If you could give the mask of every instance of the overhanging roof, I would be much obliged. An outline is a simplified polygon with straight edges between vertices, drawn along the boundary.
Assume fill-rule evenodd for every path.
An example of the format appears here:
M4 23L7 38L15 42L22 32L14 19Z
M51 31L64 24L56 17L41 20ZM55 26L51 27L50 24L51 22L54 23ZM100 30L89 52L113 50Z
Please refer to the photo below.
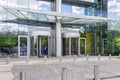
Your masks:
M32 23L34 21L38 21L39 23L42 22L40 23L45 22L50 23L54 23L59 20L61 20L61 23L64 24L90 24L104 22L106 22L110 19L106 18L98 17L89 16L86 16L74 14L68 14L53 12L47 11L43 11L30 9L20 8L5 6L1 6L2 8L6 10L6 11L10 13L18 19L16 20L22 20L26 21L27 24L29 20L29 23ZM13 21L14 23L14 20L7 20L7 22L11 22ZM24 21L23 25L25 23Z
M94 0L62 0L62 3L65 4L71 4L69 5L73 4L72 5L85 6L91 6L95 5ZM39 1L46 1L51 2L51 0L36 0Z

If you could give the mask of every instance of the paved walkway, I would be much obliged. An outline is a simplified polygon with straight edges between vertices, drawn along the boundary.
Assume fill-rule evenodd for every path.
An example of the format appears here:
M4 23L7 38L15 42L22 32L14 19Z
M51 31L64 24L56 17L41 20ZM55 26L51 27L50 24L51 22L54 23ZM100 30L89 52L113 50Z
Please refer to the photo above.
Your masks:
M10 65L0 65L0 80L13 80L14 76L13 77L12 71L13 65L9 64Z
M47 62L46 61L45 63L46 59L40 58L39 59L33 58L27 63L26 64L26 59L10 59L10 64L6 64L5 59L0 59L0 80L19 80L19 74L21 71L25 71L27 75L27 80L61 80L60 76L61 74L61 68L67 68L67 80L92 80L94 76L93 71L94 73L94 65L99 65L100 72L100 76L101 80L120 80L120 58L116 57L114 57L110 60L109 61L109 57L102 57L102 59L100 60L98 60L98 57L90 57L89 61L87 61L85 57L80 58L79 56L77 59L70 57L65 57L61 62L60 58L49 58L48 57Z

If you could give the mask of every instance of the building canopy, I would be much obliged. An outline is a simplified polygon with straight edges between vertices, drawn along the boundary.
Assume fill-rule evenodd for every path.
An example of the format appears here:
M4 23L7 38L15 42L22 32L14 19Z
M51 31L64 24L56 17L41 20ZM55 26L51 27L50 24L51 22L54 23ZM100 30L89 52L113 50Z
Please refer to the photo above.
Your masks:
M103 22L107 22L110 20L107 18L98 17L90 16L86 16L74 14L70 14L60 13L56 12L44 11L29 9L14 7L5 6L1 6L1 7L11 14L17 18L13 20L0 20L3 22L17 23L19 22L21 24L28 24L29 21L29 25L36 25L35 23L43 23L41 22L45 23L43 22L47 23L45 22L50 23L54 23L58 21L59 20L60 20L62 24L74 24L72 25L76 24L74 25L79 24L77 25L81 24L79 25L88 24L93 24ZM36 24L38 25L40 24Z

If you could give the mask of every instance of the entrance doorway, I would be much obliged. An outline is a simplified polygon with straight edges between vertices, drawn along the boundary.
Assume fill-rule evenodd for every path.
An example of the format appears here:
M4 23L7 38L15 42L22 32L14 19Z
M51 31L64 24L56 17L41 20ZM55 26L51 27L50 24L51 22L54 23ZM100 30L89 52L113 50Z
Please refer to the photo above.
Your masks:
M69 55L69 44L70 38L65 38L61 39L63 40L63 55Z
M86 55L86 38L80 38L80 54L82 54Z
M38 35L36 36L32 36L31 39L31 56L33 56L42 57L46 55L47 56L48 56L50 52L49 51L49 37L47 36L42 36Z
M49 37L47 36L38 36L38 48L37 46L38 57L45 56L45 55L48 56L48 51L49 47L48 43L49 45Z
M78 55L78 38L71 38L71 55Z
M26 53L28 52L27 48L27 44L28 36L21 35L19 36L18 37L18 56L21 57L27 57L28 54Z
M63 50L63 55L79 55L79 51L80 53L79 48L80 44L78 43L80 42L79 39L80 41L79 36L80 38L79 32L75 32L67 31L64 33L63 34L63 39L62 37L63 44L63 48L62 46Z

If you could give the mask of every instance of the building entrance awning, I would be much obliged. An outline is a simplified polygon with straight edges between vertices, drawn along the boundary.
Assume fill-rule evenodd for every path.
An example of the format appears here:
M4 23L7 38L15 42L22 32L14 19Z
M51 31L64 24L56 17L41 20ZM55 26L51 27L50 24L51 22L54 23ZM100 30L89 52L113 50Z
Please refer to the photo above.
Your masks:
M72 14L68 14L53 12L48 11L44 11L29 9L20 8L16 7L2 6L1 7L11 14L17 18L14 20L4 20L4 22L18 23L16 22L21 21L20 23L23 24L27 24L29 20L29 24L30 22L32 26L33 22L41 22L54 23L58 21L59 20L60 20L62 24L91 24L103 22L108 22L109 20L108 18L96 17L91 16L87 16Z

